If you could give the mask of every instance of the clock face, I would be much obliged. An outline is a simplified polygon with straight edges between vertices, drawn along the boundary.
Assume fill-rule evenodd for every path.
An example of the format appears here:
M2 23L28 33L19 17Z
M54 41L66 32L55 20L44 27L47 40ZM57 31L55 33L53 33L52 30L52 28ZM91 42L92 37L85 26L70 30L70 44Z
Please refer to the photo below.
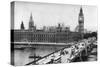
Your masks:
M79 20L82 20L84 18L80 17Z

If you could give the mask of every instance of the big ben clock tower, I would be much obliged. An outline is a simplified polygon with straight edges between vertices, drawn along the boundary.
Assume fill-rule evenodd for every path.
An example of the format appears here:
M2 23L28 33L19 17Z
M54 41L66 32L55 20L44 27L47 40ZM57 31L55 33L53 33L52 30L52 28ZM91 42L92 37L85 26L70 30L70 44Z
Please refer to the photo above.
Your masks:
M81 6L80 11L78 20L79 24L79 33L83 34L84 32L84 17L82 8Z

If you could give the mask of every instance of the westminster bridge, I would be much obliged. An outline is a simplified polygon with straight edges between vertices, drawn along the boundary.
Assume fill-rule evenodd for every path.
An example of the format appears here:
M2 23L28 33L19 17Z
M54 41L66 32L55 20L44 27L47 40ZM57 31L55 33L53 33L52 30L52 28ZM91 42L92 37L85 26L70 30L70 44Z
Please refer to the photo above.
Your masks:
M34 48L34 50L39 47L44 47L49 46L47 47L53 46L57 47L56 46L62 47L62 48L51 53L47 55L41 57L39 56L34 56L36 55L32 56L33 58L33 62L31 59L31 61L26 63L25 65L30 65L45 64L51 64L55 63L53 64L60 63L70 63L75 61L77 57L79 59L77 60L84 61L83 57L88 56L95 45L97 48L97 42L96 38L93 37L93 38L84 39L80 41L76 42L66 43L52 43L38 42L12 42L13 45L14 43L14 49L21 49L30 48Z

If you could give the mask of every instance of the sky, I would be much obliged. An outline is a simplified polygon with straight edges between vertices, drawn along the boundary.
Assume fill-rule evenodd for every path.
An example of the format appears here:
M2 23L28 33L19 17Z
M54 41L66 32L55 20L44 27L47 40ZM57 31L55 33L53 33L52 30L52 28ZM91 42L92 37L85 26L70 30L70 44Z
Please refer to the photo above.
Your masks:
M26 2L15 2L14 9L14 29L20 29L21 22L23 21L25 28L26 29L28 29L28 26L31 13L32 13L33 18L35 26L38 28L42 28L44 26L56 26L59 24L57 23L62 23L66 26L70 26L70 30L74 31L76 26L78 25L78 19L80 8L82 6L83 11L84 15L84 25L85 29L89 30L90 31L96 31L97 29L97 7L95 6L89 6L76 5L58 4L42 3Z

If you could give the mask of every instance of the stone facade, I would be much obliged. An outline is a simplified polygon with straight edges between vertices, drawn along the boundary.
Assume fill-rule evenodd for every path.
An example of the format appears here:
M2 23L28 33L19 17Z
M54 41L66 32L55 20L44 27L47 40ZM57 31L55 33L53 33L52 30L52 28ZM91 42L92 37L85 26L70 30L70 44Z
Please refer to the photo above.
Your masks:
M11 41L14 42L25 42L23 41L28 42L26 41L31 42L54 42L59 43L57 42L64 43L73 41L77 41L77 40L81 39L81 34L83 34L84 26L84 20L83 11L81 7L79 15L79 20L78 18L79 22L79 28L78 32L71 32L69 28L67 27L60 26L62 25L60 24L59 23L57 27L52 27L48 29L47 30L45 26L44 28L40 30L36 29L36 26L34 26L34 22L32 16L32 14L31 14L29 22L29 29L26 30L24 27L23 21L20 28L22 29L16 29L18 30L14 29L16 30L11 30L11 35L12 33L13 37Z

